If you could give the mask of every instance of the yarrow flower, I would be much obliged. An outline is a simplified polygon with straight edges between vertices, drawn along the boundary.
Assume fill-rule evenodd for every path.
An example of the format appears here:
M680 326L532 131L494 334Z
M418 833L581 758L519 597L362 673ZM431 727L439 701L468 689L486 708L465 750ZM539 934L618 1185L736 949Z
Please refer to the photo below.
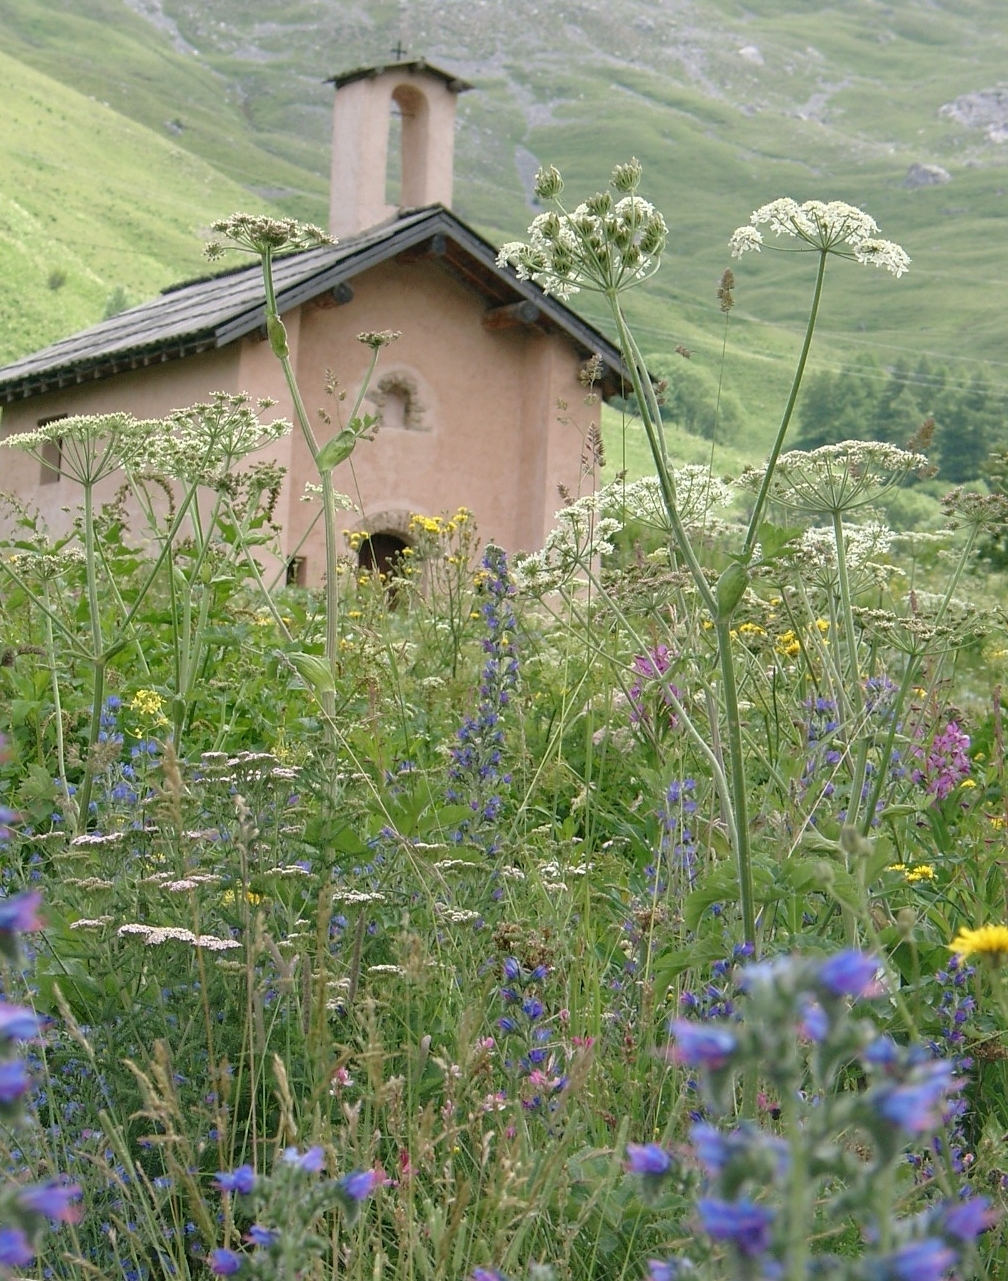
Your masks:
M798 240L809 249L837 255L885 269L898 278L908 270L911 260L901 246L878 237L878 226L868 214L856 207L840 201L824 202L812 199L800 205L792 198L780 198L760 207L751 215L750 223L737 229L729 240L732 256L737 258L750 251L760 251L765 241L759 227L765 225L777 236L785 235Z

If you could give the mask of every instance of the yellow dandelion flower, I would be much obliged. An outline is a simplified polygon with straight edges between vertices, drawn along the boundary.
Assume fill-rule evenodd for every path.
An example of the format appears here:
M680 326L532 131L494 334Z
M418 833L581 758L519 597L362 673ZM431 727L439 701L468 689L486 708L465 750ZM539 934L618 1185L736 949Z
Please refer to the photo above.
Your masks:
M961 928L956 936L948 946L951 951L960 956L982 955L990 958L994 961L999 961L1008 955L1008 925L984 925L975 929Z
M766 635L765 629L761 626L752 622L743 622L738 629L739 635L743 637L751 637L758 638Z
M905 869L905 878L908 884L912 884L927 881L932 881L936 879L936 872L933 865L924 863Z
M971 778L968 778L961 781L959 785L961 789L967 789L976 788L977 784L975 780Z
M815 621L815 625L823 636L827 635L831 625L829 620L822 618L817 618Z
M783 656L791 658L797 657L801 651L801 645L794 631L790 629L778 636L775 645L775 650Z

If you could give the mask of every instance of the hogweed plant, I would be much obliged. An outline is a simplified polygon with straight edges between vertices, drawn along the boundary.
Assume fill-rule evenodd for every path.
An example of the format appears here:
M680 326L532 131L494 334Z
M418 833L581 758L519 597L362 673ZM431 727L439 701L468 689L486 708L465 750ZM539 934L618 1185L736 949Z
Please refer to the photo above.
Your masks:
M257 255L261 264L265 293L265 324L271 349L281 365L297 423L318 472L325 543L325 581L326 603L325 659L333 671L338 651L340 560L336 525L338 505L332 478L333 468L350 457L360 440L370 438L376 420L360 414L381 349L401 336L395 331L362 332L357 339L372 352L371 361L344 427L320 444L306 408L291 361L286 331L278 310L273 268L275 256L286 252L319 248L336 244L333 238L316 226L291 219L277 219L238 212L213 224L211 229L223 239L206 245L206 256L213 261L222 255L226 245ZM327 681L320 686L325 715L331 720L336 702Z
M63 419L32 432L7 436L4 445L25 451L45 464L53 441L61 442L61 475L81 488L78 536L52 546L30 520L31 537L1 567L6 578L44 620L54 703L59 708L61 655L85 662L92 670L91 710L82 781L73 794L67 789L67 765L61 717L57 724L59 775L66 815L78 832L87 828L97 770L107 671L119 655L128 653L144 677L150 677L150 646L139 638L139 619L162 583L168 590L172 664L172 721L177 748L200 680L204 679L215 648L206 635L226 581L250 570L263 587L251 549L261 543L271 494L280 481L275 469L242 474L237 469L250 453L271 444L291 429L284 420L259 421L270 401L253 409L245 396L220 395L161 420L138 420L124 413ZM100 483L120 472L137 499L155 555L145 559L122 546L122 523L115 503L98 510L96 492ZM69 599L53 588L70 584L83 569L85 617L83 633ZM172 481L182 483L181 498L172 491Z
M729 757L732 814L729 823L734 839L740 902L746 941L756 943L756 908L753 887L745 757L731 623L746 593L759 541L771 537L763 522L811 346L829 257L840 257L881 267L899 278L909 267L909 258L899 246L879 238L876 222L862 211L841 202L777 200L754 212L750 224L735 232L730 243L734 257L764 247L761 225L798 242L794 247L818 255L817 272L805 336L787 402L765 466L741 547L714 585L710 582L683 519L673 471L669 461L658 402L643 356L625 320L620 299L624 290L649 278L658 268L669 230L662 216L637 193L643 173L637 161L616 167L608 188L568 211L560 201L564 180L555 168L538 172L536 196L555 205L555 210L537 216L530 228L530 241L505 244L498 262L512 266L520 278L534 280L547 292L566 298L581 288L600 293L609 305L654 462L675 554L689 570L696 592L715 629L721 674L719 694Z

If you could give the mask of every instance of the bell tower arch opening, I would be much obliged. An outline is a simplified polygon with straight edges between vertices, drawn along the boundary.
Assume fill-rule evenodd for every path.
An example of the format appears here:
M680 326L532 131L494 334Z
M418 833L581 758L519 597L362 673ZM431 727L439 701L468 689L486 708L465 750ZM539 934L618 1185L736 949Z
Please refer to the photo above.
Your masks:
M399 180L398 190L391 190L389 203L401 208L409 208L428 203L427 197L430 187L428 172L430 156L430 105L426 94L417 85L401 84L392 91L390 119L389 160L386 188L389 192L389 179L394 163L393 140L393 126L398 122Z
M336 236L345 238L366 230L395 215L398 208L415 208L439 203L450 208L452 199L454 139L457 96L472 87L457 77L420 60L361 68L330 78L335 87L329 230Z

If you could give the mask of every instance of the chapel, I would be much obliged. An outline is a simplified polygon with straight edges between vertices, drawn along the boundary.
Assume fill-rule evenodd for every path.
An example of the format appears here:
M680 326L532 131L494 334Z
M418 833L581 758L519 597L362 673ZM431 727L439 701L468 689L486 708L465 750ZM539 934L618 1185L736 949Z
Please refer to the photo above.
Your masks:
M335 76L329 226L338 243L279 257L274 265L277 298L299 387L309 412L332 411L325 385L335 376L351 404L372 356L356 337L364 331L398 330L402 337L383 350L364 410L377 420L378 432L333 473L336 488L352 496L359 510L347 513L348 549L372 561L395 554L410 542L410 517L470 509L483 539L491 538L510 552L541 547L564 491L583 492L582 457L600 405L586 406L580 374L588 359L599 357L596 389L603 398L620 392L619 350L571 309L496 263L496 248L452 212L456 103L470 85L443 69L417 60L358 68ZM274 414L293 419L291 397L265 334L263 284L257 262L173 286L155 298L0 369L0 435L26 431L63 416L125 410L139 418L158 417L221 391L274 399ZM270 449L287 473L276 510L290 582L317 586L324 563L322 529L302 496L317 476L309 451L297 430ZM44 464L13 450L4 457L4 486L23 503L41 510L53 534L63 533L73 516L63 509L77 500L61 480L57 448ZM389 145L395 131L401 152L395 203L387 201Z

